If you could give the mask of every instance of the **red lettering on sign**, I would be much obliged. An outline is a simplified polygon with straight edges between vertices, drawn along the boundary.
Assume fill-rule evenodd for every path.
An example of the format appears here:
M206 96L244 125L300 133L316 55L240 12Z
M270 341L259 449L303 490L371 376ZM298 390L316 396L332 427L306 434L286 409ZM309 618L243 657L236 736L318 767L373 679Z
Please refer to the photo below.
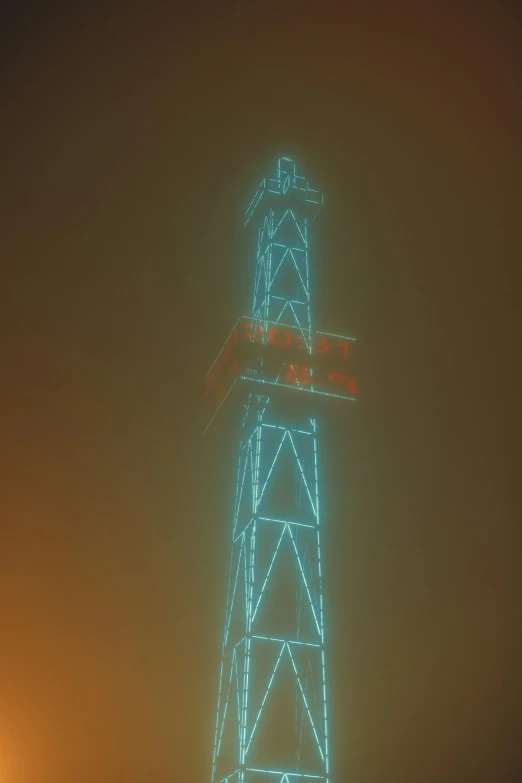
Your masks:
M316 343L313 349L314 353L329 353L329 348L327 340L323 337L315 336Z
M223 399L224 393L224 384L220 384L216 392L216 407L219 407Z
M339 343L335 344L335 347L338 347L342 349L344 358L348 358L349 350L349 345L346 341L345 343Z
M205 393L208 393L209 390L218 376L221 368L221 364L218 360L213 367L206 380L206 386Z
M356 395L356 379L354 378L348 380L341 374L333 372L328 375L328 379L332 382L342 384L346 383L349 389L352 394Z
M290 344L291 340L291 335L287 330L275 327L273 327L269 333L269 338L271 342L279 346L286 346Z

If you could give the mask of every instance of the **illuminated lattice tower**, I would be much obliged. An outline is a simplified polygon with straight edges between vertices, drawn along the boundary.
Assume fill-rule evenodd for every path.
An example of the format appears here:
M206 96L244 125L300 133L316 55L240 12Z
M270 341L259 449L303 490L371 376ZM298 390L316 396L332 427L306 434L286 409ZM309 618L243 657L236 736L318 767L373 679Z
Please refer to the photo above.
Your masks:
M353 339L313 332L309 267L309 227L322 205L323 197L296 173L295 163L287 157L278 158L274 177L263 180L246 212L245 222L256 228L256 263L251 317L241 319L207 377L206 394L215 412L237 387L244 390L239 404L242 418L232 532L232 546L218 700L212 774L212 783L295 783L303 781L329 781L329 763L322 562L321 557L321 501L318 474L317 401L337 397L355 399L355 380L349 371Z

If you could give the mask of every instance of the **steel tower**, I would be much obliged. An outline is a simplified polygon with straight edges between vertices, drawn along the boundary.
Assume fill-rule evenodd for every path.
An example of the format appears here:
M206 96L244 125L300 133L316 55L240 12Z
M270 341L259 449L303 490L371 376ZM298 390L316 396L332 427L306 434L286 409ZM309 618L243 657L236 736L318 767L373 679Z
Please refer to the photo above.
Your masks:
M352 339L313 331L309 266L309 228L324 199L297 171L292 158L277 158L274 175L262 181L245 214L245 224L254 224L256 256L251 316L240 320L206 379L206 393L214 411L240 386L243 396L239 398L241 424L231 554L213 755L212 783L297 783L330 781L321 540L321 502L318 465L317 401L336 397L355 400L355 381L350 371Z

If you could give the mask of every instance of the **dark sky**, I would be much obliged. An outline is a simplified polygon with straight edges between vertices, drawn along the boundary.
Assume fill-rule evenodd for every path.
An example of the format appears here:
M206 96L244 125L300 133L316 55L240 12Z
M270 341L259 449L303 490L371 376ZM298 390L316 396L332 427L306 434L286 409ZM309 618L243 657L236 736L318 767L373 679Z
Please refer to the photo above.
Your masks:
M218 431L201 439L202 380L225 335L248 305L253 265L252 237L242 227L242 211L275 154L294 154L302 171L325 195L325 207L314 227L312 263L318 328L359 336L363 356L359 404L323 422L324 553L334 783L512 783L522 771L518 522L515 508L516 456L520 451L516 392L520 347L513 338L519 301L521 177L520 20L515 2L352 2L338 3L156 3L6 4L1 29L1 126L0 249L3 322L0 511L0 780L4 783L201 783L209 779L234 480L234 446L226 413Z

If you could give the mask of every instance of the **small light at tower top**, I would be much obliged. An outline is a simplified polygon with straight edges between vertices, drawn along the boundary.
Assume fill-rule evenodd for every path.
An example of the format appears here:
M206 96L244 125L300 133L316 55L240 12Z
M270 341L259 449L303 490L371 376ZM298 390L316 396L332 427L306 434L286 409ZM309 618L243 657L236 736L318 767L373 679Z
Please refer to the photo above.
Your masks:
M270 207L297 209L310 223L314 220L323 205L324 198L322 193L311 187L307 179L297 174L295 162L289 157L279 157L276 162L274 176L268 177L262 180L245 213L245 226L251 221L254 215L267 212Z

